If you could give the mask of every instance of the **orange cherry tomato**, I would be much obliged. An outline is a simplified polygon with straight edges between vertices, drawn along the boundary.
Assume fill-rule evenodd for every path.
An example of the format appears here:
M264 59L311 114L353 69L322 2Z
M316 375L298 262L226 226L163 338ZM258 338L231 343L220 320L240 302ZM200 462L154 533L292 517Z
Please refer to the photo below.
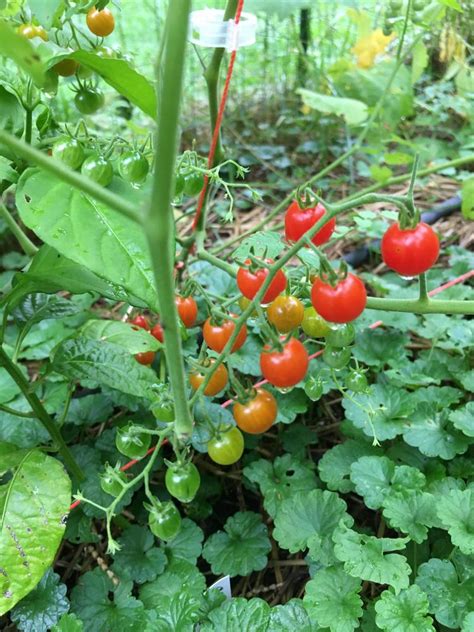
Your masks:
M224 364L220 364L206 386L203 392L205 396L213 396L222 391L228 383L228 372ZM205 373L202 373L198 371L195 371L190 374L190 384L194 391L198 390L201 385L204 381L206 377ZM215 363L214 359L209 360L209 366Z
M203 337L209 348L219 353L221 353L235 330L235 324L233 320L225 320L220 324L213 324L211 318L208 318L205 322L203 328ZM245 324L241 329L232 347L231 351L234 352L238 350L244 343L247 337L247 328Z
M193 327L197 318L198 310L197 304L192 296L186 297L176 296L175 301L178 313L185 327L189 328Z
M260 365L263 376L270 383L279 388L287 388L295 385L305 377L309 362L308 354L303 344L295 338L291 338L283 347L283 351L272 350L267 345L262 352L260 358Z
M94 34L100 37L105 37L109 35L114 31L115 25L115 20L113 14L109 9L105 8L99 11L94 7L92 7L87 14L86 20L89 30Z
M274 325L279 332L283 333L287 333L300 326L304 316L304 307L301 301L294 296L280 295L268 306L267 311L268 320Z
M266 432L273 424L277 416L278 409L276 400L272 394L267 390L259 388L251 399L244 403L236 402L233 408L233 415L239 428L244 431L250 434L260 434Z

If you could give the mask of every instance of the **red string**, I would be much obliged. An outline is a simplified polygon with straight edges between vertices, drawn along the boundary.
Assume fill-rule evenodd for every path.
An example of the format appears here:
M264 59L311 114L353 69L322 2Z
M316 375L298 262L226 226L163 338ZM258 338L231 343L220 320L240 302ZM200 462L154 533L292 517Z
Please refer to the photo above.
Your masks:
M220 102L218 112L207 162L208 169L212 169L224 113L236 57L237 50L233 50L230 56L225 83ZM203 187L200 194L192 228L193 232L196 228L201 216L209 181L209 177L205 175ZM239 0L235 16L235 25L239 24L244 4L244 0Z

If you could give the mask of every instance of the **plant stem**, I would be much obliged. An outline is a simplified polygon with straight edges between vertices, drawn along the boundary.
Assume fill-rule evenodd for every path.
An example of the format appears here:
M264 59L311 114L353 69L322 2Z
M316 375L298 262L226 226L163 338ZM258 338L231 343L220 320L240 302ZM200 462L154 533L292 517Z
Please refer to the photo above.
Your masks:
M17 223L11 214L5 206L5 205L0 203L0 214L4 219L13 235L15 236L20 246L26 255L31 256L35 255L38 250L36 246L32 242Z
M142 219L141 214L135 210L135 206L111 191L99 185L90 179L72 170L62 163L48 156L44 153L32 147L23 141L18 139L13 135L3 130L0 130L0 142L5 144L23 158L59 178L64 182L85 193L136 222L141 223Z
M165 350L176 415L175 431L178 439L187 439L192 433L192 420L189 409L178 316L175 300L174 264L175 254L174 231L174 221L171 201L173 196L180 102L182 89L188 20L192 0L177 0L169 5L167 20L167 31L168 35L164 58L164 67L159 84L161 92L156 147L157 156L152 197L145 223L146 232L153 264L162 324L165 332Z
M35 416L33 412L22 412L3 404L0 404L0 410L10 415L12 415L23 418L35 418Z
M33 115L33 111L30 107L26 109L25 116L25 133L24 137L26 143L31 144L32 136L32 127Z
M3 348L4 347L0 347L0 363L6 370L19 387L35 415L45 428L57 446L66 466L73 475L79 480L83 480L84 476L80 468L65 442L58 428L44 407L35 393L31 392L30 385L22 373L18 366L14 364Z
M236 276L236 272L235 267L228 263L204 250L200 250L197 254L197 257L202 260L206 261L226 272L231 276L234 277Z
M460 300L438 300L402 299L397 299L368 297L366 308L386 311L407 312L419 314L451 314L474 315L474 301Z
M419 275L419 301L422 302L428 302L429 298L427 288L427 280L426 273L423 273Z

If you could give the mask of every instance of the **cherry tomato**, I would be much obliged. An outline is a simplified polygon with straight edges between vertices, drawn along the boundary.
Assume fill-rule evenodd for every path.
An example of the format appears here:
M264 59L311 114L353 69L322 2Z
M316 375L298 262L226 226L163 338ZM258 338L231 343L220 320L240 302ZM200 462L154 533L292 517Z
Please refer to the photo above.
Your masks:
M333 347L340 348L348 346L354 341L355 335L355 330L354 326L350 323L344 323L334 327L332 327L326 336L326 343Z
M402 276L412 277L423 273L430 269L438 259L440 247L438 238L434 230L427 223L420 222L415 228L402 230L398 223L392 224L385 233L382 239L381 246L382 258L386 265Z
M152 351L147 351L149 352L144 352L136 354L135 358L140 364L145 365L150 365L153 363L156 353Z
M115 22L113 14L109 9L105 8L99 11L94 7L92 7L87 14L86 22L89 29L92 33L100 37L105 37L111 34L114 30L115 26Z
M32 39L36 37L40 37L44 41L48 41L49 38L47 33L42 26L38 26L31 24L24 24L19 26L17 30L18 34L19 34L28 39Z
M163 400L156 403L151 406L151 411L154 416L157 420L165 423L169 423L175 420L175 412L173 403L169 400Z
M59 76L68 77L75 75L79 67L79 63L72 59L64 59L54 65L53 69Z
M127 483L126 477L124 473L116 470L109 465L101 476L101 487L104 492L111 495L115 497L119 495L123 489L123 485Z
M269 268L259 268L253 271L247 267L242 267L237 271L237 284L240 291L245 297L251 300L253 299L265 281L269 273ZM270 303L280 294L285 290L287 282L285 274L281 269L276 274L261 301L262 304ZM272 264L273 260L269 259L265 259L265 263ZM252 263L249 259L244 263L248 266Z
M169 494L183 503L190 503L194 498L200 486L200 474L194 463L188 462L183 464L175 463L169 466L166 472L165 479L166 488Z
M272 351L267 345L262 352L260 358L260 365L263 376L270 383L277 387L284 388L294 386L305 377L309 363L308 354L303 344L295 338L291 338L284 346L282 351Z
M240 296L238 303L241 312L244 312L250 304L251 302L249 299L244 296ZM252 317L256 317L257 315L257 311L253 310L250 315Z
M121 454L131 458L142 458L147 452L151 443L151 437L149 434L137 431L134 430L134 424L130 422L129 424L117 430L115 441L117 448Z
M230 429L220 431L218 436L210 440L207 445L209 457L216 463L222 465L230 465L238 461L241 457L244 450L244 439L242 434L239 429L235 427L231 427Z
M83 114L93 114L103 106L104 102L104 95L100 90L92 88L81 88L74 97L74 102L78 110Z
M159 342L164 343L164 332L163 328L160 323L158 323L151 329L151 333Z
M53 145L52 152L52 156L67 165L72 169L79 169L84 161L85 155L83 147L77 139L65 137L60 139Z
M304 311L304 316L301 325L305 334L312 338L317 338L324 337L330 332L330 326L316 311L313 307L307 307Z
M306 383L304 389L306 394L312 401L316 401L320 399L323 393L323 383L321 378L317 378L311 377Z
M197 304L192 296L186 297L176 296L175 301L178 313L185 327L189 328L193 327L197 318L198 310Z
M233 320L225 320L220 324L213 324L212 319L208 317L203 326L203 336L205 341L209 348L220 354L235 330L235 324ZM230 352L234 352L241 348L247 337L247 328L245 323L239 332Z
M224 364L220 364L211 378L203 391L205 396L213 396L222 391L226 386L228 382L228 372ZM192 372L190 375L190 384L194 391L198 390L201 385L204 381L206 377L205 373L197 372ZM209 365L214 364L215 360L210 358Z
M326 345L322 356L327 365L332 368L337 370L341 369L346 366L349 362L351 357L351 348L338 348Z
M294 200L286 211L285 220L285 236L288 242L296 242L322 218L326 214L326 210L322 204L318 203L315 207L305 208L301 208L297 200ZM312 243L318 246L327 242L334 231L336 223L334 218L333 218L323 226L311 239Z
M133 328L140 328L144 329L148 331L150 330L150 325L147 318L144 316L139 314L129 322L136 327Z
M260 434L265 432L273 425L278 413L277 403L273 395L266 389L258 388L251 399L244 403L236 402L233 408L233 415L239 428L244 431L250 434Z
M355 392L359 393L367 391L368 387L368 383L367 378L364 372L356 370L352 370L347 376L345 380L345 384L346 388Z
M172 501L162 502L158 507L151 507L149 513L149 526L152 533L161 540L168 541L172 540L178 533L181 527L181 517L178 510Z
M364 310L367 300L366 288L360 278L350 272L345 279L339 281L335 287L317 278L312 286L311 297L313 306L317 312L327 321L337 323L344 323L349 322L357 318Z
M176 175L175 182L175 193L174 193L176 197L181 195L183 193L185 182L185 178L183 174L179 173Z
M202 173L197 172L193 172L185 176L184 183L184 193L188 196L194 196L200 193L204 185L204 177Z
M120 159L119 164L119 172L123 179L134 186L138 186L144 182L149 172L149 164L147 158L139 151L126 152Z
M280 295L268 306L267 311L268 320L274 325L279 332L284 333L290 332L301 324L304 316L304 307L300 300L294 296Z
M113 171L112 164L104 157L97 154L94 154L85 159L80 172L105 188L112 182L113 176Z

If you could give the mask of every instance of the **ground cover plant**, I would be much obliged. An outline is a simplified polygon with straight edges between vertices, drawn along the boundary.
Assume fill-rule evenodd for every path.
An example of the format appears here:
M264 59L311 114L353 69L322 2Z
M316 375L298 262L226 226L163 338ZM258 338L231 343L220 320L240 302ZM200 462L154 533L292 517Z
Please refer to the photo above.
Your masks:
M188 40L188 14L205 4L188 0L130 3L59 0L4 0L0 2L0 249L2 279L0 342L0 627L8 631L57 632L144 630L392 632L474 631L474 493L473 244L474 190L472 172L472 7L457 0L367 2L367 6L250 0L214 3L238 23L243 9L259 14L260 25L255 46L229 51L192 46ZM228 575L232 595L210 586Z

